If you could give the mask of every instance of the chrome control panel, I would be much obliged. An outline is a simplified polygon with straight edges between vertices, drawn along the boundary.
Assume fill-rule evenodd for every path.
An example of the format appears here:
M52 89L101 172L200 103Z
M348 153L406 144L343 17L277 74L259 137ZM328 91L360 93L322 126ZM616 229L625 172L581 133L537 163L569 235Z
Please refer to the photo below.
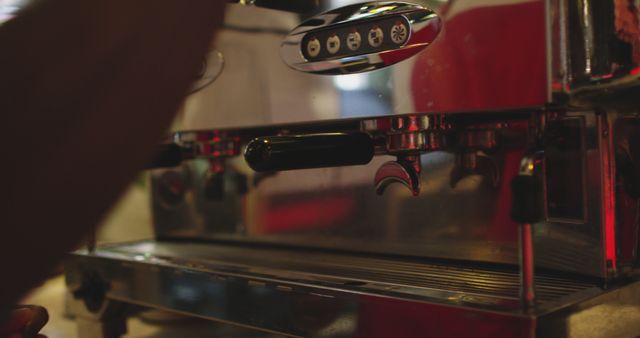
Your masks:
M281 45L281 56L287 65L299 71L323 74L346 74L364 72L389 66L409 58L422 50L433 42L441 30L441 20L434 11L418 5L399 2L375 2L345 6L310 18L293 30Z
M303 39L301 51L305 58L310 61L317 61L332 58L342 58L374 53L381 53L403 47L409 39L409 28L410 24L404 16L398 15L377 20L356 22L332 28L310 31Z

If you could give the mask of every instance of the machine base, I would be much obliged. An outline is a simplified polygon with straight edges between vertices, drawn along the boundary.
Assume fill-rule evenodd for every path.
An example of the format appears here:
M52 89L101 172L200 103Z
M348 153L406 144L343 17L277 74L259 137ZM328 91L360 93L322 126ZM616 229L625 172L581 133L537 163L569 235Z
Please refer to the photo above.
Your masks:
M91 253L81 251L71 254L66 263L66 283L74 298L72 307L79 318L92 320L97 326L106 321L119 321L122 312L109 309L129 304L171 311L197 317L236 324L268 332L293 336L334 337L494 337L574 336L580 332L588 332L590 336L640 335L640 282L630 281L604 291L596 282L542 274L536 276L538 302L533 310L524 310L519 301L518 273L508 267L486 267L403 258L233 244L174 241L144 241L103 247ZM118 337L124 330L117 330L102 336Z

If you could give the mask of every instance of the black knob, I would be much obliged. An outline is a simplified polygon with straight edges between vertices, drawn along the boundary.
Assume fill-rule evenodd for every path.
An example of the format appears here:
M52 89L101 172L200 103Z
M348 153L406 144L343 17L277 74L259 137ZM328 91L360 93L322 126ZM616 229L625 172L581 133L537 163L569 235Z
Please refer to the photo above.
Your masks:
M179 166L183 159L183 149L179 145L172 143L165 144L157 145L155 150L155 154L151 162L147 164L146 169L165 168Z
M218 173L209 173L204 186L204 195L207 200L223 200L225 195L224 182L224 175L223 171Z
M517 223L523 224L528 223L535 223L540 221L544 218L543 211L543 201L541 187L540 178L536 176L525 176L521 175L513 178L511 183L512 193L512 206L511 215L513 220Z
M370 136L365 133L328 133L326 134L315 134L291 136L277 136L256 138L249 143L245 151L245 158L249 166L257 172L289 170L366 164L370 162L374 154L374 145Z
M96 271L86 271L83 275L81 284L77 289L72 292L74 298L83 300L87 309L92 312L97 312L101 307L106 298L106 294L110 287L108 282L106 282Z

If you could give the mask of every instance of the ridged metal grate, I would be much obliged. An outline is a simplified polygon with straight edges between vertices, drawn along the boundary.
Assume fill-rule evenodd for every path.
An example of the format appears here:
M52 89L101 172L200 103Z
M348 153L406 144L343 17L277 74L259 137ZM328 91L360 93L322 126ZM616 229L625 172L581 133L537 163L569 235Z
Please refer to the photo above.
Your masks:
M277 249L215 244L215 245L160 242L146 242L116 247L105 250L128 254L138 254L143 253L160 258L206 264L223 264L227 266L237 265L242 267L274 269L348 279L352 281L448 291L462 292L500 298L517 300L519 291L519 278L517 272L494 269L427 263L394 259L385 259L343 254L338 254L290 249ZM555 300L579 291L594 287L593 283L542 275L536 275L537 296L541 302Z

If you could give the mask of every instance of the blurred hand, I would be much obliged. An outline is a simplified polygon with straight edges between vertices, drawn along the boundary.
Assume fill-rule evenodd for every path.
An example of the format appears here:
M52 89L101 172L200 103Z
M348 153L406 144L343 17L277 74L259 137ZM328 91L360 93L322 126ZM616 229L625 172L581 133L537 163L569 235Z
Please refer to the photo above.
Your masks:
M46 338L45 336L37 334L48 321L48 314L46 309L42 307L29 305L18 308L11 312L8 322L0 327L0 337L13 338L31 338L35 337L42 338Z
M210 0L38 0L0 27L0 145L0 157L11 163L0 166L0 175L3 179L2 193L6 196L0 206L3 224L0 237L0 266L11 267L13 275L3 281L0 290L0 318L6 318L12 307L31 288L47 277L47 273L97 225L118 197L152 157L155 145L163 140L172 120L188 91L212 42L214 32L222 23L226 1Z

